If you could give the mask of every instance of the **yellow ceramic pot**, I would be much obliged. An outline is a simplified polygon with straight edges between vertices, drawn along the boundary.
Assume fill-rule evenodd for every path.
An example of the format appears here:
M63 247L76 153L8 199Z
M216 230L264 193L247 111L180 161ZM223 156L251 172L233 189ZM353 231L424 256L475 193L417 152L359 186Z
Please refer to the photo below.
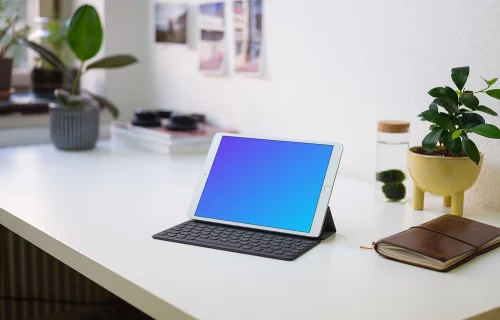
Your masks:
M411 148L408 152L408 164L409 172L414 182L413 204L413 208L417 210L422 210L424 206L424 196L425 192L444 197L444 206L451 206L451 213L455 215L463 215L464 192L472 186L478 178L483 162L484 154L480 153L480 161L478 166L467 157L447 157L423 155L413 152Z

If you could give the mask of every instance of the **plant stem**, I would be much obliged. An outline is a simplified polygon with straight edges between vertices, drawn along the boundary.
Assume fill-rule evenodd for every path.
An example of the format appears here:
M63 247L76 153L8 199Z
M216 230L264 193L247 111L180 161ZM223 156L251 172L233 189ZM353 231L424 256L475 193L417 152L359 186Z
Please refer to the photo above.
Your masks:
M82 62L79 69L76 77L75 78L73 83L72 94L75 95L77 94L78 87L80 80L81 77L83 72L84 63L82 60Z
M481 93L490 88L490 86L487 87L479 91L476 92L472 92L474 93L472 94Z

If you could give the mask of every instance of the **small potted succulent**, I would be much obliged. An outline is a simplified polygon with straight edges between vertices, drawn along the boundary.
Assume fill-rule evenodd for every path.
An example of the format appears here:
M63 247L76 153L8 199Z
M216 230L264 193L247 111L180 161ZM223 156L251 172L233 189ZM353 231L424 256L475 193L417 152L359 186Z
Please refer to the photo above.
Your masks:
M408 155L409 172L414 181L413 208L417 210L422 210L424 205L424 191L443 197L445 206L451 206L451 214L462 215L463 209L464 192L472 186L478 178L484 157L472 140L474 134L493 139L500 139L500 129L492 124L488 124L480 113L498 117L497 112L479 103L478 95L484 94L500 100L500 89L492 89L498 78L487 80L483 78L486 87L478 91L474 91L464 88L470 72L469 67L460 67L451 69L451 77L457 88L457 91L447 86L432 89L427 93L434 98L428 109L419 115L422 121L427 121L431 123L428 134L424 137L421 147L410 148Z
M30 26L26 26L20 29L16 29L16 24L19 20L19 16L17 12L10 16L3 17L3 14L7 15L6 13L6 9L3 4L3 1L0 0L0 20L5 20L4 25L0 26L0 100L8 100L11 92L11 87L13 63L13 58L7 55L8 50L21 38L26 37Z
M67 33L67 41L69 46L79 62L78 71L73 83L71 92L62 88L54 90L58 103L51 103L49 110L50 115L51 139L57 149L64 150L86 150L94 148L98 138L100 109L107 109L114 117L118 117L118 109L109 101L105 98L86 91L80 93L79 84L82 76L88 71L95 69L106 69L123 67L138 62L135 57L128 55L113 55L92 62L88 61L95 57L100 50L103 38L103 31L98 12L93 6L83 5L77 9L72 17ZM31 42L24 42L31 48L40 54L43 59L51 64L57 69L64 73L68 69L55 53L42 46Z

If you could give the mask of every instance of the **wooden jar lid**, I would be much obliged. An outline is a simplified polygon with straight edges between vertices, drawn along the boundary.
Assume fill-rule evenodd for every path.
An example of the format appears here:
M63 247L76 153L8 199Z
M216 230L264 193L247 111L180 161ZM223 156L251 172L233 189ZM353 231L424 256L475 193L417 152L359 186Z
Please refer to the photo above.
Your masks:
M378 122L378 130L379 132L392 133L407 133L409 130L410 123L409 121L387 120L382 120Z

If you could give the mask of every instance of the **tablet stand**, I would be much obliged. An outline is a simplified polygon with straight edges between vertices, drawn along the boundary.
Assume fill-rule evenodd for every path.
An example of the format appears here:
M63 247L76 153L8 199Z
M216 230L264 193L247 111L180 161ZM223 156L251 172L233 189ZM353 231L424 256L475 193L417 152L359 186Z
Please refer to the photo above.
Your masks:
M324 240L336 233L336 229L331 213L330 207L328 205L327 210L325 216L321 233L317 239L322 240Z

